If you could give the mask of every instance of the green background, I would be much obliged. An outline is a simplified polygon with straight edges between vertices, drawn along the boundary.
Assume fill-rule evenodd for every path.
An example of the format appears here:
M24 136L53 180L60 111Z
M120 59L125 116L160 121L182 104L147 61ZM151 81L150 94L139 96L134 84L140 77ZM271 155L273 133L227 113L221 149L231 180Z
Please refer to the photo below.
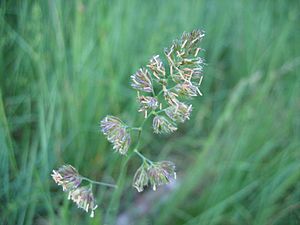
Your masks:
M44 0L36 1L0 1L0 4L0 156L0 224L27 225L70 224L148 224L225 225L300 224L300 33L300 1L236 1L232 0L182 1L140 1L136 0L114 1L95 0L83 1ZM143 137L142 152L152 160L171 160L177 164L178 181L155 192L148 190L140 194L131 187L133 175L141 160L136 156L124 167L125 158L112 151L112 147L99 130L99 121L107 114L118 116L128 124L138 125L144 115L137 112L136 92L130 88L130 76L141 66L146 64L152 55L163 54L163 49L184 32L201 28L207 33L201 45L206 64L201 90L204 95L194 99L191 119L181 126L176 133L166 136L153 135L150 122ZM50 176L51 171L66 163L72 164L85 176L107 182L119 182L120 187L115 190L97 186L96 197L99 206L93 219L66 199L67 195L54 182Z

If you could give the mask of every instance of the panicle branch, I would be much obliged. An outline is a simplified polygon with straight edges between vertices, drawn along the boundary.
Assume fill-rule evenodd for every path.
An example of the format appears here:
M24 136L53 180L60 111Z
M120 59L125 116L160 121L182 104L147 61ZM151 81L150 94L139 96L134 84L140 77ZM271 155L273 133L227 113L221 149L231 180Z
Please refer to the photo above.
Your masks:
M68 198L77 204L78 208L81 208L88 212L91 210L91 217L94 217L94 211L97 207L92 190L92 184L96 184L104 186L117 188L114 185L102 182L98 182L85 177L81 176L78 172L73 166L69 165L63 165L57 170L53 170L53 173L51 175L55 182L63 187L63 191L68 192ZM83 180L90 182L90 186L80 186Z

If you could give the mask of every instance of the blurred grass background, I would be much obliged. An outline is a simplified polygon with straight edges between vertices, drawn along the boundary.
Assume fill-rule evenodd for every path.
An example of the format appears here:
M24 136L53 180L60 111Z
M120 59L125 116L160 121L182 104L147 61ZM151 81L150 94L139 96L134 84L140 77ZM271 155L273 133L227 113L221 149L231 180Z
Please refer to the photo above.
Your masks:
M114 1L95 0L81 1L35 1L25 0L21 1L1 1L0 18L0 191L0 224L39 224L156 224L216 225L265 224L300 224L300 39L300 1L267 0L263 1L206 0L190 1L140 1L136 0ZM119 116L129 124L142 119L142 115L137 113L136 93L129 86L129 77L154 54L162 54L164 48L184 31L190 31L196 28L204 29L207 34L202 44L205 51L206 66L202 88L204 96L195 100L192 118L173 135L160 137L152 133L150 126L143 140L143 153L155 160L169 159L177 164L178 181L167 188L154 192L149 190L139 195L131 186L133 175L140 163L139 159L132 159L128 166L122 167L125 158L113 153L110 145L99 131L98 122L107 114ZM50 176L51 170L65 163L69 163L77 167L82 174L97 180L120 183L120 189L114 190L101 187L96 190L98 206L94 220L67 200L67 196L54 183Z

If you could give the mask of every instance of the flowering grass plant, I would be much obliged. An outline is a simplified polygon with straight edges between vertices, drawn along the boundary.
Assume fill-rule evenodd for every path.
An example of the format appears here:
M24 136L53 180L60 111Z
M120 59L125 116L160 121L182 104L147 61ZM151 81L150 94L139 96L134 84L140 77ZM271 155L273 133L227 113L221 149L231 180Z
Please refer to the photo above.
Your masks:
M164 58L157 54L151 58L146 66L142 67L135 73L131 77L131 87L137 91L137 100L139 104L139 112L143 113L144 119L142 123L136 127L128 125L116 116L109 115L102 119L100 125L101 131L112 145L114 150L120 154L125 155L129 152L134 153L141 158L142 162L140 166L133 177L132 185L139 192L144 191L146 186L150 185L154 191L161 185L167 184L176 179L176 173L175 164L170 161L161 161L155 162L142 154L142 149L140 149L140 141L146 120L152 120L152 129L155 134L169 134L176 131L179 123L183 123L190 119L193 105L189 103L192 98L198 96L202 96L200 89L201 82L203 77L202 72L204 61L199 55L202 51L199 44L204 36L204 32L200 30L195 30L189 33L185 33L178 39L174 41L170 47L164 50ZM53 170L52 176L56 183L62 186L64 191L69 192L69 199L75 202L78 206L86 211L91 211L91 216L94 216L94 211L97 207L92 190L92 185L97 184L112 187L116 187L115 185L94 181L88 178L81 176L75 168L69 165L65 165L57 170ZM132 140L132 132L138 132L137 140ZM83 179L91 184L88 186L80 186Z

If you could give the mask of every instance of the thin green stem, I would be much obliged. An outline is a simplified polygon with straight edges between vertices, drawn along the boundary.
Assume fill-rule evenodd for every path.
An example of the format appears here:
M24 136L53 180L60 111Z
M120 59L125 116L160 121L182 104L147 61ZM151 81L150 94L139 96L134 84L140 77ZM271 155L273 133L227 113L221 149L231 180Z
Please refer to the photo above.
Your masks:
M117 185L110 184L108 183L95 181L90 179L86 177L81 177L82 180L85 180L93 184L95 184L109 187L116 188L117 188Z
M155 112L157 113L155 114L159 114L165 111L165 109L163 109Z
M139 131L143 128L139 127L131 127L128 129L133 130Z
M137 142L135 148L137 148L138 147L140 143L140 139L142 131L142 125L139 130L138 128L138 131Z
M143 129L145 123L151 116L152 115L156 112L152 111L151 111L147 118L145 118L139 128L140 129L135 129L138 130L137 144L136 145L134 148L134 149L138 149L140 142L141 136Z
M157 95L156 97L160 96L163 92L163 88Z
M154 163L146 157L136 149L134 149L134 151L139 157L143 159L143 161L146 161L152 165Z
M152 93L153 97L157 97L156 96L154 89L152 87Z
M156 112L155 111L151 111L148 116L148 117L144 119L140 127L132 127L131 129L137 130L138 131L137 142L134 148L133 152L140 156L143 160L144 161L146 161L150 163L151 164L153 164L153 162L141 154L138 150L140 143L142 133L145 122L152 116L150 115L156 115Z
M117 183L117 184L119 188L115 189L112 194L112 197L109 204L108 203L107 212L105 217L105 221L107 221L111 222L116 218L116 214L117 210L114 209L118 209L120 202L121 195L123 191L125 183L125 179L127 170L127 164L133 154L133 152L130 152L128 155L122 162L120 170L121 171L118 178Z

